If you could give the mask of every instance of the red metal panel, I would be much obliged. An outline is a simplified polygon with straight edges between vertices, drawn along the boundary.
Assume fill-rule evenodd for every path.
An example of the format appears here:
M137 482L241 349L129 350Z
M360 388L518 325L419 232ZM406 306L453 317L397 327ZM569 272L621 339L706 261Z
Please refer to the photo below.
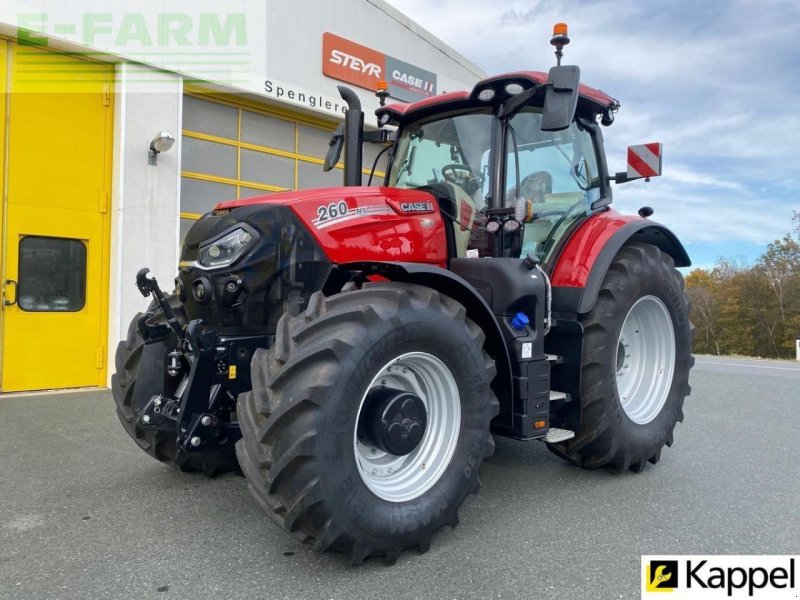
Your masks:
M400 115L402 115L431 106L436 106L458 101L469 99L469 93L465 91L459 91L441 94L412 103L393 103L386 105L386 108L378 109L377 113L385 110Z
M636 216L622 215L613 210L609 210L589 217L572 236L561 253L551 276L551 282L554 287L571 287L584 288L597 258L607 242L619 229L628 223L642 218Z

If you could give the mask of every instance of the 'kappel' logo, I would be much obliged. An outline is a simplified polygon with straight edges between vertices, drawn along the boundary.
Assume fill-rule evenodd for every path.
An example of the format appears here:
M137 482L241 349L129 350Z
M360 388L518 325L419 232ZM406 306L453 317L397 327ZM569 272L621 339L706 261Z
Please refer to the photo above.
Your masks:
M749 598L759 600L800 599L797 572L797 566L800 556L784 555L692 555L673 556L642 556L641 563L642 580L641 585L642 597L651 598L653 593L674 592L674 598Z
M646 567L646 588L648 592L672 592L678 585L678 561L672 560L652 560Z

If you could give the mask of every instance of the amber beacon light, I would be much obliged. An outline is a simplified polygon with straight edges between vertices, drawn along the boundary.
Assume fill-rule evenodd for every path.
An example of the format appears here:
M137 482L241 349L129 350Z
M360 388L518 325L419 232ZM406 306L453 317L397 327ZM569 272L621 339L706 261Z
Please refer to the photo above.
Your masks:
M379 98L380 106L384 106L387 99L389 95L388 88L388 82L384 80L380 80L377 85L376 96Z
M570 43L570 39L568 36L568 25L562 22L560 23L556 23L553 28L553 35L550 41L551 45L555 46L556 48L557 65L560 66L561 59L563 55L562 48L566 45Z

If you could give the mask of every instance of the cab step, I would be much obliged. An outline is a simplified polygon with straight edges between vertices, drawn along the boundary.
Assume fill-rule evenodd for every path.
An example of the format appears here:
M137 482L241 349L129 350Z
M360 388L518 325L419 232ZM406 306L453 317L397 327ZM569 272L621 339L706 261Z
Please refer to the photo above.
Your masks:
M558 355L550 354L546 354L545 357L547 361L552 363L561 364L563 363L563 357Z
M550 428L547 433L543 440L546 443L552 444L562 442L571 439L575 437L574 431L563 429L554 428Z
M567 394L563 392L558 391L550 390L549 395L549 401L551 402L563 400L567 399Z

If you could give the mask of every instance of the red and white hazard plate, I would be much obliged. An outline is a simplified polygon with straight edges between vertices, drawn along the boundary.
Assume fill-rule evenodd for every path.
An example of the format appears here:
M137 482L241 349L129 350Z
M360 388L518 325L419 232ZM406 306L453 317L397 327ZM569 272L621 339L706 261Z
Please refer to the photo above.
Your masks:
M628 179L645 178L661 175L662 169L662 143L648 143L628 147L627 163L627 175Z

